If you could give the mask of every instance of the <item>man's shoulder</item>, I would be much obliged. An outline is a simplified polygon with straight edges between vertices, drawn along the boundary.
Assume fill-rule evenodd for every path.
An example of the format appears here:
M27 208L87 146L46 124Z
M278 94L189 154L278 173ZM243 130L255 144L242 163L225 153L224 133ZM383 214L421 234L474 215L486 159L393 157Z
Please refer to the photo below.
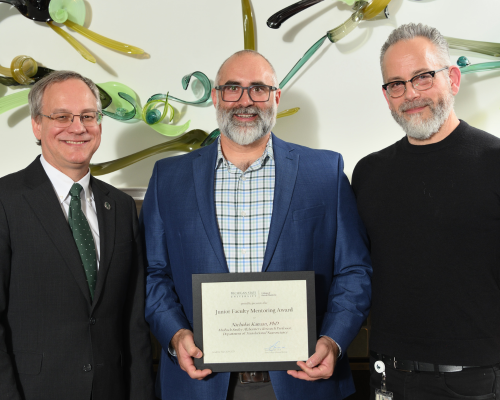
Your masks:
M466 141L468 141L476 147L481 147L490 150L500 150L500 138L496 136L478 128L472 126L468 124L464 121L461 121L462 128L465 133L463 136Z
M133 200L131 196L119 189L99 179L92 176L91 183L93 191L100 190L104 194L108 196L114 200L118 202L129 203L133 203Z
M31 183L36 179L36 174L40 174L40 178L38 183L42 183L42 181L49 178L45 175L41 175L43 173L43 169L37 158L32 164L21 170L4 176L0 178L0 195L9 195L21 192L28 188L27 183L28 177Z
M214 143L210 145L205 147L199 148L188 153L175 156L166 157L156 162L157 165L162 167L171 165L176 164L188 164L201 155L210 154L213 149L212 146L218 146Z
M378 151L369 154L359 160L354 169L354 173L363 171L367 168L372 168L383 165L390 162L396 156L398 145L400 141L398 141Z
M340 157L340 153L330 150L320 149L316 149L301 145L285 141L273 135L273 147L279 147L284 150L290 152L291 155L295 154L300 155L301 159L305 157L312 160L318 159L322 160L326 159L331 160L336 160Z

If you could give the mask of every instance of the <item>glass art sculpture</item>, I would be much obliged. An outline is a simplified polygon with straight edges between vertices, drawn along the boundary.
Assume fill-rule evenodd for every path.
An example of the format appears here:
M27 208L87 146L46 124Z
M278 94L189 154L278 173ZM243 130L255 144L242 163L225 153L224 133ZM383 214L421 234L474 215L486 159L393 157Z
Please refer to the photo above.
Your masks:
M308 49L304 55L295 65L280 83L279 86L282 90L289 81L302 67L322 45L327 37L333 43L337 42L348 34L358 25L361 20L366 20L384 18L388 18L389 14L387 10L387 6L391 0L374 0L370 3L363 1L356 1L353 8L354 12L344 23L333 29L327 32L327 34L321 38ZM286 18L287 19L291 16L301 11L305 5L310 6L323 0L304 0L289 7L296 7L296 11ZM277 28L284 21L277 17L273 20L273 24L280 24L272 27ZM279 13L272 16L268 21L268 27L271 19Z
M500 69L500 61L474 64L471 64L467 57L462 56L457 60L457 64L460 68L461 74L466 74L474 72L480 72Z
M302 0L285 8L272 15L267 22L268 28L277 29L287 20L293 16L310 7L323 1L324 0ZM370 4L370 8L366 11L367 15L365 15L364 19L373 19L386 8L390 0L379 1L373 0ZM363 6L357 3L366 3L365 7L370 3L365 1L345 0L340 0L349 5L354 5L354 9L357 10L363 7ZM386 14L385 18L389 17L386 10Z
M35 82L35 80L30 78L37 74L38 70L38 65L34 59L28 56L21 55L14 58L11 64L10 68L7 68L0 66L0 74L14 78L12 79L21 85L28 85Z
M129 54L141 55L145 55L145 51L137 47L133 46L110 39L96 33L82 26L85 16L85 5L84 0L0 0L0 2L9 4L17 9L23 16L34 21L45 22L57 33L62 37L82 55L87 60L95 63L96 61L90 52L86 49L75 39L71 35L52 23L54 21L63 24L82 35L99 44L114 50Z
M500 43L489 42L460 39L449 37L445 37L448 43L450 48L461 50L470 51L492 56L495 57L500 57Z
M112 161L90 165L91 173L95 176L107 174L119 170L144 159L154 155L169 151L188 152L198 149L207 136L207 133L202 130L196 129L187 132L178 138L172 140L143 150L121 158Z
M241 0L242 8L243 23L244 39L244 49L251 50L256 50L255 42L254 25L253 15L250 0Z

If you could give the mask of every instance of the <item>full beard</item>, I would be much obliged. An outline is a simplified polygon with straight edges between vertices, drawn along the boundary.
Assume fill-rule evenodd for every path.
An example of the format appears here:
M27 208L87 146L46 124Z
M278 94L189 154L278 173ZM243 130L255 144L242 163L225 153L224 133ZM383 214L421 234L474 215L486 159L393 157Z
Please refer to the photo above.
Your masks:
M400 105L398 112L391 110L391 113L396 122L400 125L408 136L417 140L425 140L430 138L439 131L448 118L454 106L454 96L450 89L443 97L439 98L436 105L431 99L425 98L419 99L412 101L406 102ZM422 112L408 115L409 119L405 119L404 112L410 109L421 107L428 106L432 115L425 119Z
M258 140L271 131L275 124L277 111L277 105L275 104L263 110L253 106L237 108L226 110L220 107L220 101L216 107L216 115L219 128L224 135L234 142L240 145L248 145ZM257 114L257 119L250 121L240 121L233 118L234 114Z

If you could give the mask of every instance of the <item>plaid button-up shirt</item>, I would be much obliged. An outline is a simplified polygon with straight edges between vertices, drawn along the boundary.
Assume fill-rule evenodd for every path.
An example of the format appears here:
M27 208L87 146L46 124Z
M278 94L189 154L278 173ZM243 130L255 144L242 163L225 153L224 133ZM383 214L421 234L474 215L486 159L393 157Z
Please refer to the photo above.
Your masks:
M272 214L275 182L275 166L271 135L262 156L258 159L244 172L223 157L219 138L215 178L215 201L216 213L221 239L230 273L239 272L261 272L268 237Z

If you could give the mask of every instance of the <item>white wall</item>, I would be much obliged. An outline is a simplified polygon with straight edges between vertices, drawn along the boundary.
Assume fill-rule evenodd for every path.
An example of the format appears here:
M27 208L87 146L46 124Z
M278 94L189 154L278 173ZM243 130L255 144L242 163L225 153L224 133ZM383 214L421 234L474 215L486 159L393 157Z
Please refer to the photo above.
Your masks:
M98 61L96 65L85 60L45 24L30 21L6 4L0 3L0 65L8 66L15 55L29 55L43 65L53 69L73 69L99 83L113 81L124 83L136 91L143 105L152 94L169 92L174 96L193 100L197 97L191 87L184 93L180 81L185 74L199 70L213 79L221 62L234 52L243 49L243 33L240 0L193 1L151 0L142 2L129 0L90 1L87 5L92 12L86 26L98 33L143 48L151 55L151 59L141 60L109 50L75 33L70 33L93 53ZM446 36L476 40L500 42L500 2L483 0L426 0L422 1L392 0L389 6L391 18L385 21L363 22L348 36L335 45L327 41L311 60L288 84L283 93L280 110L293 107L301 107L299 114L278 120L274 132L282 139L315 148L332 149L342 153L345 160L345 171L349 177L357 161L368 153L384 148L402 137L402 131L392 119L382 95L378 56L380 48L392 29L404 23L422 22L436 27ZM270 59L281 79L316 40L349 17L351 10L339 1L327 0L303 12L284 23L278 31L266 27L267 18L294 0L253 0L258 50ZM455 104L458 116L477 127L500 137L500 71L465 75ZM32 134L28 107L24 106L0 115L0 176L22 169L31 162L40 151ZM103 124L103 141L92 162L103 162L118 158L168 140L141 122L127 124L106 118ZM155 161L169 154L163 154L100 178L120 188L146 187ZM201 107L172 103L180 113L176 123L183 123L191 119L191 129L198 128L209 132L217 127L212 105ZM461 55L466 55L473 63L499 60L491 57L451 49L452 63ZM13 90L0 85L0 96L11 94Z

